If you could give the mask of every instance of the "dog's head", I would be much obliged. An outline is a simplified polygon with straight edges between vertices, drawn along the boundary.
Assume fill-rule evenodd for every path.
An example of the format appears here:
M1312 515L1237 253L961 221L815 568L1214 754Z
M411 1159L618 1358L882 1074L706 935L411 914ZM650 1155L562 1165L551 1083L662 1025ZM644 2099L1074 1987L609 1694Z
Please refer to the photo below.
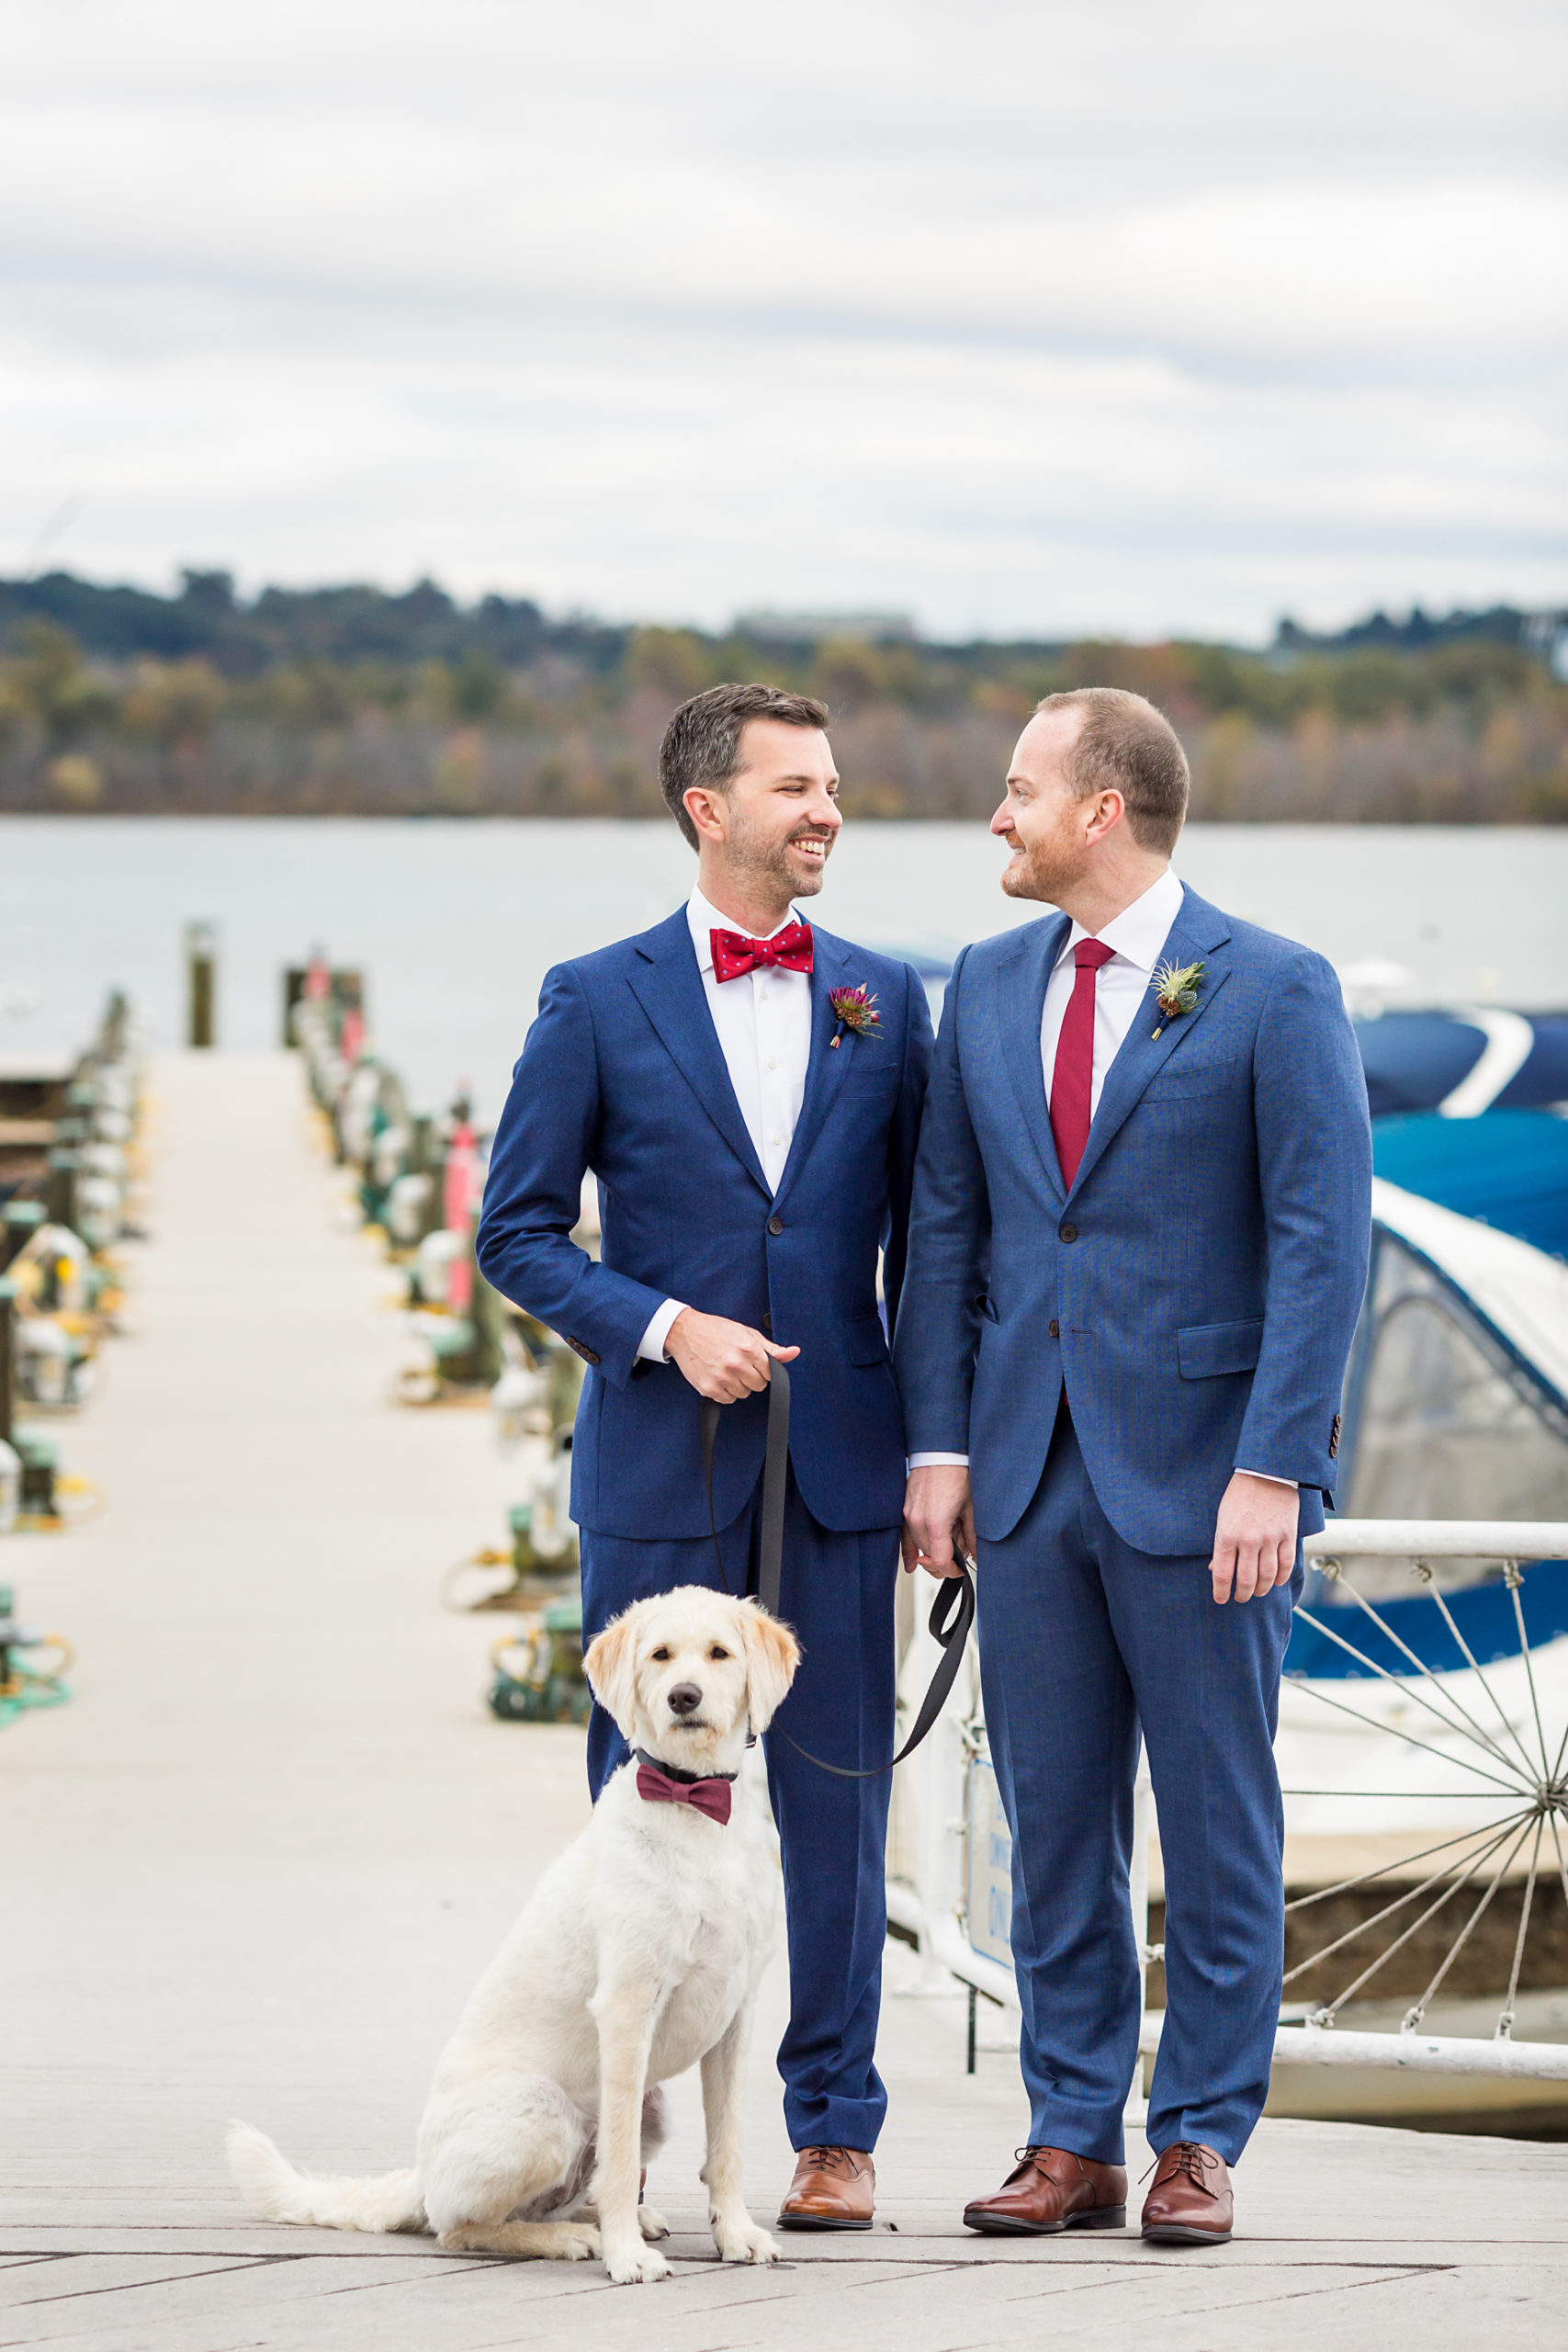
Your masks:
M790 1687L801 1655L794 1634L752 1600L733 1599L699 1587L688 1586L633 1604L596 1636L584 1655L584 1668L594 1694L630 1744L668 1763L696 1772L734 1769L748 1726L763 1731Z

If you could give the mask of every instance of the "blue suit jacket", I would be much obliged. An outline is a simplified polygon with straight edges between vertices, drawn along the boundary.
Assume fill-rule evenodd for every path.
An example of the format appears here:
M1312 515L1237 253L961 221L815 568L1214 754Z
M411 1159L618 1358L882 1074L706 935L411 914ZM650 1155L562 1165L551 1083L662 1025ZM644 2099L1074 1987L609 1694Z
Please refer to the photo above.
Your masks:
M1335 1484L1340 1386L1366 1277L1370 1239L1371 1133L1361 1064L1332 967L1308 949L1225 915L1188 889L1164 953L1174 963L1204 962L1197 1007L1162 1025L1152 994L1111 1063L1073 1186L1063 1185L1045 1100L1040 1035L1046 981L1071 926L1062 913L964 950L947 991L925 1117L896 1353L910 1450L968 1453L978 1533L994 1542L1010 1532L1035 1494L1064 1385L1087 1468L1104 1511L1127 1543L1156 1555L1207 1553L1224 1486L1236 1466L1298 1481L1303 1534L1317 1531Z
M728 1076L683 909L651 931L551 970L495 1136L478 1238L479 1264L496 1289L558 1332L589 1362L573 1447L572 1512L581 1525L604 1533L645 1539L702 1535L709 1525L700 1463L700 1398L675 1366L637 1360L641 1333L666 1297L761 1329L802 1352L792 1366L791 1460L806 1507L822 1526L842 1532L897 1524L904 1492L904 1428L875 1290L879 1244L890 1322L897 1298L932 1030L923 988L908 967L815 930L811 1048L803 1106L777 1195L771 1194ZM759 1395L725 1410L716 1453L716 1501L720 1526L744 1508L761 1471L767 1401ZM830 989L866 983L877 996L880 1029L834 1046ZM570 1241L587 1169L597 1177L604 1241L598 1263Z

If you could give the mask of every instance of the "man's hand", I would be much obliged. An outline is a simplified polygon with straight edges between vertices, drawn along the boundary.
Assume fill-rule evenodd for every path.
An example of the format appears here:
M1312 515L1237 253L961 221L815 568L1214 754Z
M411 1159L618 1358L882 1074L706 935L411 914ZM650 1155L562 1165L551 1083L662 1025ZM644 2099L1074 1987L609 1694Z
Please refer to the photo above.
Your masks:
M1233 1475L1219 1508L1211 1568L1214 1601L1223 1606L1233 1595L1239 1603L1288 1581L1293 1572L1298 1538L1299 1496L1296 1488L1238 1470Z
M770 1383L772 1360L788 1363L800 1353L798 1347L778 1347L756 1329L724 1317L705 1315L687 1306L675 1317L665 1339L665 1353L676 1363L690 1385L707 1399L727 1404L765 1388Z
M973 1560L976 1552L969 1474L966 1466L930 1465L908 1472L902 1544L903 1566L908 1573L919 1566L936 1577L953 1577L960 1574L963 1563L954 1554L960 1550Z

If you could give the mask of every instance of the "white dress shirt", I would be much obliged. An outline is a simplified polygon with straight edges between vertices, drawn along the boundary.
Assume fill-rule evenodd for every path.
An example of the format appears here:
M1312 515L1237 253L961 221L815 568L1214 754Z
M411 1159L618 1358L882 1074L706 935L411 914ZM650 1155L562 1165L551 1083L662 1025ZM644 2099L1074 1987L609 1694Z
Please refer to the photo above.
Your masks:
M739 1107L771 1191L776 1193L789 1154L805 1092L811 1042L811 985L809 974L769 966L721 983L715 973L710 933L715 929L748 933L694 891L686 910L708 1007ZM685 1302L668 1298L651 1319L638 1346L638 1356L663 1362L666 1337ZM803 919L793 909L767 937Z
M1078 942L1093 935L1114 953L1096 973L1090 1112L1097 1112L1106 1074L1141 1007L1151 1005L1150 982L1183 899L1183 886L1169 868L1140 897L1094 935L1074 921L1046 985L1043 1014L1041 1046L1046 1102L1050 1105L1059 1036L1077 978L1074 951Z
M1168 867L1150 888L1094 935L1074 921L1046 984L1042 1022L1041 1049L1046 1104L1050 1104L1060 1034L1077 976L1074 950L1080 940L1093 935L1114 952L1096 974L1090 1102L1091 1118L1098 1110L1105 1077L1141 1009L1150 1007L1152 978L1183 900L1183 885ZM966 1454L922 1453L911 1456L909 1466L967 1465Z

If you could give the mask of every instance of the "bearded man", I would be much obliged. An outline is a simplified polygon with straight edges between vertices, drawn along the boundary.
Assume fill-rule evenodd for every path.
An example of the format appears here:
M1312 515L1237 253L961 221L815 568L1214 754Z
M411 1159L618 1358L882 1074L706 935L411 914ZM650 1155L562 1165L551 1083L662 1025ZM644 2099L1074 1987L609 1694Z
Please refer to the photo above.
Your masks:
M769 1786L781 1838L790 1955L791 2019L778 2055L796 2172L778 2219L784 2228L871 2228L874 2148L886 2101L874 2062L886 1917L884 1870L888 1778L833 1779L808 1763L790 1740L844 1769L874 1771L892 1756L895 1699L894 1594L906 1468L903 1424L878 1298L879 1249L886 1316L896 1311L931 1034L924 989L910 968L807 926L797 907L818 893L841 820L823 705L761 684L722 684L676 712L660 753L663 797L700 863L690 903L650 931L549 972L496 1136L477 1245L481 1270L501 1292L562 1335L588 1365L574 1434L571 1511L581 1530L584 1642L632 1602L682 1584L717 1584L701 1447L703 1399L725 1404L713 1466L716 1528L728 1589L754 1589L771 1362L791 1363L792 1411L781 1609L801 1638L805 1659L765 1740ZM628 1754L613 1722L596 1707L588 1731L589 1778L595 1795ZM586 1170L598 1180L604 1242L596 1262L570 1240Z
M1005 2187L965 2209L970 2228L1013 2235L1122 2225L1127 2194L1121 2121L1139 2042L1139 1970L1128 1902L1134 1782L1141 1729L1156 1792L1165 1875L1167 2009L1147 2119L1157 2163L1142 2219L1145 2236L1170 2244L1223 2244L1233 2229L1231 2177L1267 2095L1283 1966L1282 1812L1272 1752L1279 1685L1306 1534L1319 1530L1335 1485L1341 1382L1369 1263L1371 1151L1365 1082L1334 972L1315 953L1221 913L1169 871L1190 788L1180 741L1141 696L1100 687L1048 696L1020 740L993 830L1011 852L1003 888L1062 911L964 951L943 1007L920 1154L896 1358L913 1455L907 1509L908 1559L953 1574L954 1540L976 1553L986 1727L1013 1844L1012 1951L1022 2011L1021 2062L1032 2109L1028 2147Z

